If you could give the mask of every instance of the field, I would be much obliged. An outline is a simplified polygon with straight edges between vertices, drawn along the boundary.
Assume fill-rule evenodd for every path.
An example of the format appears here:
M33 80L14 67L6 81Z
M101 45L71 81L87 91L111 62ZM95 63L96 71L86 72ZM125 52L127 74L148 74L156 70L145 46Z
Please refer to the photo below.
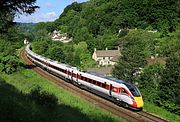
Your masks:
M63 89L58 87L51 82L43 78L34 72L28 69L24 69L19 72L15 73L11 75L8 75L1 73L0 77L4 78L0 80L0 100L1 98L0 107L1 107L0 112L0 120L9 121L14 120L18 122L23 121L29 121L27 122L35 121L52 122L65 121L72 122L70 121L77 122L85 122L83 121L89 122L93 121L97 122L101 121L106 122L119 122L126 121L106 111L96 107L96 106L84 100L78 96Z

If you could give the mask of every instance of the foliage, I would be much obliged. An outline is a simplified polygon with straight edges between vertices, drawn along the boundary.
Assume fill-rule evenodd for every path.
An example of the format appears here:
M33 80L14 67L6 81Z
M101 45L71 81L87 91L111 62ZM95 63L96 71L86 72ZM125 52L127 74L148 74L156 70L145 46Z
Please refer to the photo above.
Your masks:
M60 42L38 41L36 41L32 43L32 47L33 51L34 51L39 54L49 58L53 60L60 61L58 62L69 64L69 65L77 67L81 69L87 69L88 67L92 67L96 64L95 61L93 61L91 57L91 53L88 51L86 42L80 42L77 44L72 44L74 43L68 44L64 44Z
M14 24L13 21L14 18L16 14L21 14L25 13L26 14L30 14L34 13L34 11L38 8L39 8L38 6L34 5L36 1L36 0L8 0L9 1L5 0L1 0L0 3L0 31L2 32L6 31L7 28L12 26Z
M142 94L143 92L144 100L148 100L152 103L156 103L159 98L158 91L159 93L159 83L162 82L162 75L164 70L164 66L160 64L154 64L156 65L152 65L145 67L142 71L142 73L137 77L138 85L139 89L140 87Z
M171 1L165 1L161 0L157 2L157 1L146 0L146 1L137 0L137 1L132 0L128 1L124 0L118 1L120 0L100 0L96 1L92 0L85 3L79 3L75 2L65 8L63 12L57 20L51 23L45 23L45 27L50 33L54 29L59 29L67 33L73 37L75 42L77 43L81 41L86 41L90 39L95 38L97 42L100 41L95 37L107 34L107 30L108 31L116 35L119 29L127 29L140 28L145 29L151 27L152 30L155 29L161 32L166 35L167 33L175 30L179 25L179 18L178 14L180 10L179 8L180 2L175 0ZM100 48L99 46L95 48Z
M92 60L91 55L87 48L87 46L86 42L81 42L76 45L74 45L74 57L76 62L74 62L76 66L77 64L77 66L82 69L86 69L90 67L93 67L95 65L95 61L93 61L93 58Z
M179 44L179 32L178 30L172 33L168 33L169 36L161 37L158 32L154 33L143 30L132 30L125 36L120 39L119 43L122 48L122 57L120 57L119 61L115 67L113 71L113 75L118 78L129 82L133 82L133 83L137 82L141 92L145 101L148 101L164 108L174 113L179 114L179 97L178 95L180 87L179 82L180 79L179 74L179 55L180 57L179 49L180 45ZM159 62L154 62L154 64L148 64L147 60L151 57L155 57L150 60L162 59L167 63L158 64Z
M13 21L16 14L24 14L22 13L28 14L32 14L35 10L36 9L40 7L34 5L36 1L37 0L23 0L25 1L19 0L1 0L0 3L0 53L1 51L0 58L0 71L5 73L10 74L16 71L20 68L21 64L17 56L15 56L15 51L23 45L24 34L23 36L22 32L19 27L15 25L15 21L14 23Z
M35 33L34 35L35 29L35 24L33 23L16 23L16 25L19 29L20 30L19 34L24 41L25 38L30 42L35 39L34 38Z
M174 100L179 87L175 85L179 80L179 76L175 73L179 73L179 69L175 69L172 67L179 67L177 63L171 63L167 60L175 60L178 62L177 58L179 54L180 40L179 31L180 23L179 25L180 2L176 0L166 0L168 1L161 0L157 1L147 0L143 1L139 0L91 0L85 3L79 3L75 2L65 8L63 12L58 19L53 22L43 23L38 23L36 27L35 35L35 41L32 46L34 51L45 56L85 69L90 66L94 66L94 62L90 59L94 48L100 49L104 49L107 47L112 50L115 47L120 46L122 55L119 60L113 71L113 75L118 78L130 82L138 82L145 100L149 101L158 105L166 107L170 111L179 114L177 103L179 104L178 100L173 101L168 99L168 97ZM51 42L47 34L55 30L60 30L65 33L68 33L68 37L73 37L73 42L69 44L64 44L60 45L54 42ZM158 64L148 65L147 59L151 57L167 59L166 64ZM172 84L173 89L170 84L168 91L165 91L163 82L164 83ZM118 33L120 29L122 32ZM173 73L170 73L171 69ZM150 90L152 94L149 94Z
M56 47L58 46L54 47L53 47L49 49L48 54L46 54L48 58L52 59L53 60L58 61L63 63L66 62L65 57L65 55L62 49L60 48L62 47Z
M160 40L159 41L156 46L155 49L156 47L156 52L162 56L167 57L172 57L170 56L180 50L180 40L179 42L180 34L180 30L177 30L172 33L169 33L167 37L165 37Z
M48 49L49 47L48 46L48 42L46 41L37 41L33 43L32 46L34 51L41 55L45 53Z
M121 59L120 57L118 64L115 66L115 70L113 70L113 75L118 78L126 81L133 82L134 82L136 76L135 75L140 69L140 68L144 67L146 63L146 59L152 55L155 54L154 50L154 46L156 43L156 38L158 37L156 34L150 33L146 31L142 30L134 30L130 32L119 41L121 47L122 49L123 47Z
M164 71L163 72L162 77L162 81L160 82L159 89L159 95L161 99L161 103L160 104L170 111L179 115L180 115L180 110L179 112L180 104L180 86L180 52L178 51L177 53L173 54L167 59L167 63Z
M11 73L15 72L20 68L21 64L17 56L7 55L8 56L1 54L0 57L0 71L3 72L7 73L8 74L13 74Z

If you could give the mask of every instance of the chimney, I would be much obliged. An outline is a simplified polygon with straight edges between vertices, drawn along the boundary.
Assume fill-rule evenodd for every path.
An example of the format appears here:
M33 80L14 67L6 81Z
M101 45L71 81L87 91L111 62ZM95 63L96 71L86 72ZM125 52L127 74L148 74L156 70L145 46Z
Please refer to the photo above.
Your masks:
M105 49L108 50L108 48Z
M95 53L97 51L95 47L94 50Z

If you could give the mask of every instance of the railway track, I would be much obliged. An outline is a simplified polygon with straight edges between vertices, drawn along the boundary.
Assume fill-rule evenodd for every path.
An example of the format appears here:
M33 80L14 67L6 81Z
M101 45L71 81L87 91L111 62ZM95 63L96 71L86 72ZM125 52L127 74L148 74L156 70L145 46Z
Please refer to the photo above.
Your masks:
M45 71L39 67L35 66L27 57L24 50L22 50L20 55L24 62L26 64L32 67L32 69L42 76L46 78L54 83L60 87L74 93L88 101L92 103L96 106L104 109L120 117L125 119L130 122L168 122L168 121L164 119L150 113L144 111L140 112L134 112L127 109L121 107L117 105L98 96L77 87L70 83L66 82L63 80L51 74L46 71Z

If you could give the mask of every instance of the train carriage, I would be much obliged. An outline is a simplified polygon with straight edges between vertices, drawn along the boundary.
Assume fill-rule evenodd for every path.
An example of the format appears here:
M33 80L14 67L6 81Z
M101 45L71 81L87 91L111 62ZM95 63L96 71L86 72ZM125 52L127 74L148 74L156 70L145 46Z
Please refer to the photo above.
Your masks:
M25 49L27 54L27 57L37 65L51 73L59 77L67 80L82 87L87 89L94 93L95 93L115 102L126 107L130 107L131 108L140 110L143 106L143 102L142 97L137 87L132 84L113 78L112 78L95 73L89 72L84 72L72 67L65 64L63 64L41 56L33 52L30 48L30 44L28 44Z

